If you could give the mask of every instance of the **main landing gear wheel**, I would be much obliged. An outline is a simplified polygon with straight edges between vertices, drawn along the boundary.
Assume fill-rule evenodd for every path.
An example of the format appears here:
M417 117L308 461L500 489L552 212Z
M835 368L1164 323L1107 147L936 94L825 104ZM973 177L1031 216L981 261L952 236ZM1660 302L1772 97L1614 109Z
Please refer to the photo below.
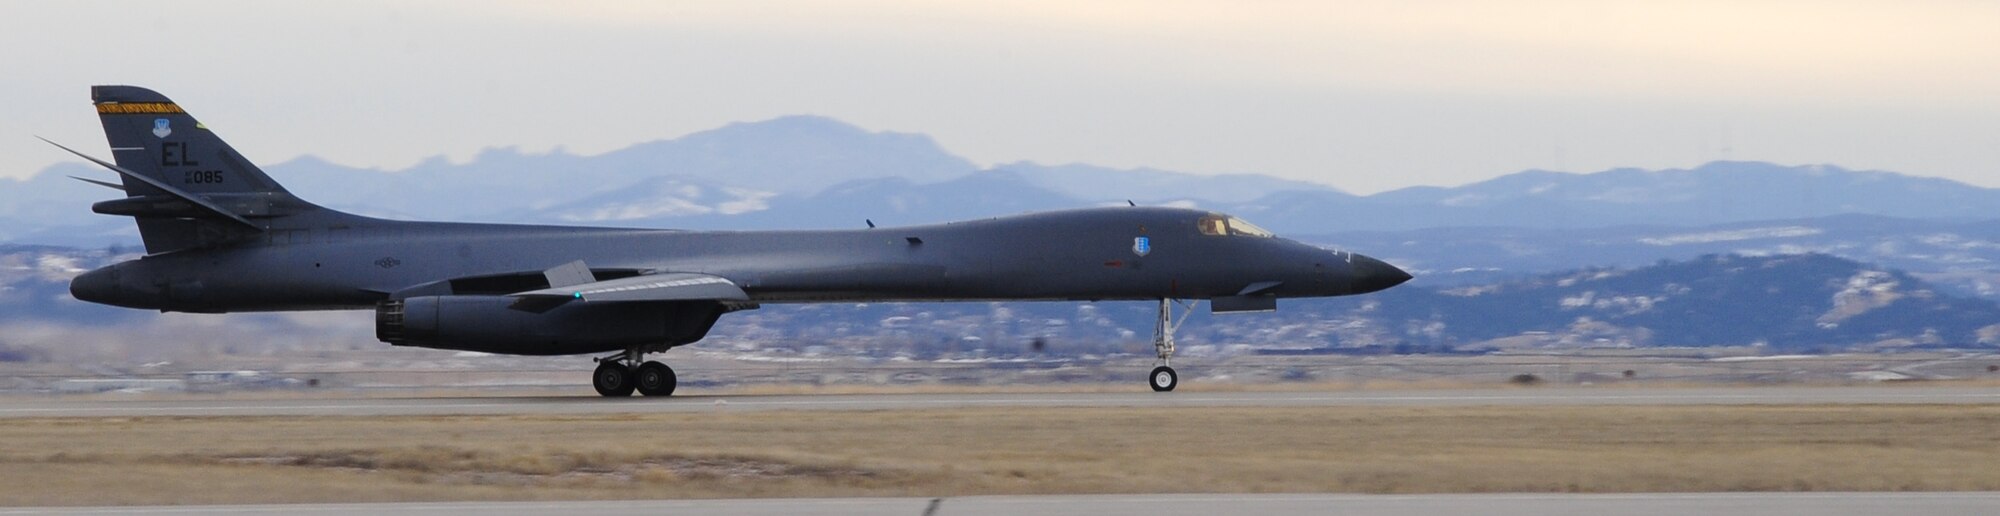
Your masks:
M670 396L674 391L677 385L677 377L674 371L665 364L655 361L647 361L639 367L636 374L636 387L638 392L646 396L652 397L657 396L661 397Z
M633 372L626 366L618 362L606 360L600 363L593 374L593 386L600 395L607 397L626 397L631 395L637 386Z
M1174 390L1178 383L1177 374L1173 368L1166 366L1160 366L1153 369L1150 375L1150 383L1153 391L1158 392L1169 392Z

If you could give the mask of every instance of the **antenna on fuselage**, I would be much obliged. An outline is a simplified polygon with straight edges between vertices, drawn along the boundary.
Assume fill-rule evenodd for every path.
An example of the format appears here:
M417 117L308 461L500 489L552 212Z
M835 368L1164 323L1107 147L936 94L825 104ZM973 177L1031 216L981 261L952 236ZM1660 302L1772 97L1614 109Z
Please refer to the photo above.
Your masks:
M1128 198L1127 203L1128 201L1128 206L1135 207L1136 207L1136 203Z
M872 222L872 219L864 219L869 229L873 229L877 226Z

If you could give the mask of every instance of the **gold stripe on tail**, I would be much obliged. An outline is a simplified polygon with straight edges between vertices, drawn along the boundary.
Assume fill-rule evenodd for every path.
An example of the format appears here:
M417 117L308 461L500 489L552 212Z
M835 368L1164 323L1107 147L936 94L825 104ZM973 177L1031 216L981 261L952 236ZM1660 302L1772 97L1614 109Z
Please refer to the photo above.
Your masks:
M162 102L134 102L132 103L104 103L95 105L99 114L181 114L186 113L174 103Z

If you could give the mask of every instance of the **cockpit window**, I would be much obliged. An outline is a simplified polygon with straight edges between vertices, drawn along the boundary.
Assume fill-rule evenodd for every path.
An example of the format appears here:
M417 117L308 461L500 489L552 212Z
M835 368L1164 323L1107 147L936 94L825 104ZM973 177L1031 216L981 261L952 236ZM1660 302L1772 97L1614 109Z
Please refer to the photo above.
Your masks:
M1212 214L1202 217L1198 222L1198 226L1202 234L1206 235L1217 236L1227 234L1227 224L1224 217L1216 214Z
M1238 236L1248 236L1262 238L1267 238L1275 236L1271 232L1241 219L1233 217L1229 217L1228 222L1231 235Z
M1197 224L1201 233L1205 235L1215 235L1244 236L1262 238L1268 238L1274 236L1271 232L1241 219L1219 214L1209 214L1198 220Z

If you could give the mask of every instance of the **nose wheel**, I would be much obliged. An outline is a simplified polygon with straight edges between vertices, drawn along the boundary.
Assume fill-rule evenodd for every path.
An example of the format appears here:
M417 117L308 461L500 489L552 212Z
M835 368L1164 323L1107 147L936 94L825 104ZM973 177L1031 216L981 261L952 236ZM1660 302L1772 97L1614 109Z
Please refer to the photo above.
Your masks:
M1173 316L1175 300L1161 298L1159 302L1153 342L1155 346L1158 364L1149 375L1148 383L1154 392L1170 392L1178 385L1178 373L1172 368L1170 362L1175 350L1173 336L1179 325L1185 322L1187 316L1191 315L1199 301L1183 303L1186 308L1177 322Z
M629 397L635 392L648 396L670 397L677 387L677 374L668 366L658 361L646 361L640 364L644 350L633 348L616 356L597 359L599 364L593 373L593 386L600 395L606 397ZM636 368L629 364L639 364Z
M1158 392L1170 392L1177 386L1178 380L1176 371L1172 367L1166 366L1158 366L1152 370L1150 377L1151 379L1150 383L1153 391Z

